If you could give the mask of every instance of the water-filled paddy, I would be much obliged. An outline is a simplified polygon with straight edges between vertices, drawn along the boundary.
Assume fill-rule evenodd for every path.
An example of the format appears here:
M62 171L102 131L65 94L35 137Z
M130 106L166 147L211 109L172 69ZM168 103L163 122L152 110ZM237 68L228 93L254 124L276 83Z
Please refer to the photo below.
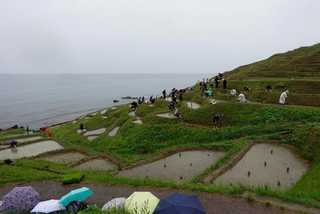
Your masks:
M292 151L284 147L272 144L257 144L252 147L238 163L232 168L219 177L214 181L215 183L228 185L233 184L238 184L250 186L265 186L284 189L289 187L296 183L299 179L306 171L308 167L306 163L300 159L296 157Z
M72 164L78 162L83 159L87 157L87 156L81 153L77 152L64 152L66 153L61 153L49 155L44 157L41 157L40 159L49 161L59 163L68 164Z
M117 168L117 166L110 161L103 159L93 159L81 164L76 166L75 169L82 170L95 170L104 171L113 170Z
M165 118L170 119L176 119L177 117L171 113L160 113L162 114L157 114L157 117Z
M101 128L99 129L88 131L85 133L84 132L84 136L98 135L103 134L106 130L106 128Z
M200 108L201 107L198 103L192 102L187 102L187 107L191 109L194 109L195 110Z
M115 127L115 128L111 130L108 134L111 138L112 137L116 136L120 128L121 127Z
M18 159L26 157L31 157L36 156L40 154L53 151L62 150L63 148L61 145L54 141L50 140L46 141L44 141L27 145L11 149L7 149L0 151L0 160L11 159Z
M224 153L223 152L207 151L187 151L183 152L180 152L160 160L133 168L129 169L119 172L120 176L146 178L146 177L160 179L176 180L177 181L184 180L188 180L201 173L207 168L223 157Z

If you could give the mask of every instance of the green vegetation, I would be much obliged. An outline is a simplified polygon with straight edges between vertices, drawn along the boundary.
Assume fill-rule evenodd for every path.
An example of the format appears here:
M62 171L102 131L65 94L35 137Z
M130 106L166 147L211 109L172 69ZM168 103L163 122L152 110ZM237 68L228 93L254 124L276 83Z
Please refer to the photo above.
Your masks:
M81 214L131 214L127 212L123 209L113 209L106 211L100 211L102 210L95 206L91 206L87 208L87 209L80 212L78 213Z
M265 60L260 61L249 65L242 66L232 71L226 73L227 79L235 79L239 80L246 79L273 78L308 78L312 79L315 77L320 77L320 44L316 44L316 45L308 47L304 47L282 54L277 54Z
M140 105L136 114L144 123L139 125L131 122L135 119L128 115L129 109L127 105L120 106L116 109L107 111L104 115L98 113L87 118L81 118L75 123L67 123L53 128L53 138L68 150L77 150L91 156L107 157L118 162L119 167L127 167L144 162L149 162L174 152L189 149L207 149L225 151L225 156L214 165L188 182L179 183L152 179L140 179L117 177L114 172L91 171L79 172L66 165L37 160L19 160L12 165L0 164L0 185L15 182L22 182L42 180L55 180L66 184L79 182L100 183L111 185L127 185L135 187L161 187L194 191L213 192L236 195L242 194L248 191L256 194L275 197L291 202L301 203L312 206L320 207L320 108L310 106L320 106L320 44L309 48L303 48L283 54L273 56L269 59L250 65L241 67L227 74L229 88L235 88L239 91L246 87L250 89L246 94L247 98L252 102L245 104L240 104L229 94L229 90L214 90L214 98L218 100L218 104L210 105L208 99L200 96L199 86L195 85L194 90L184 93L184 102L179 102L178 107L184 118L180 120L176 119L171 120L157 117L158 113L168 112L167 103L163 100L158 100L153 107L145 104ZM251 142L256 140L263 141L273 140L285 145L290 145L304 158L310 163L310 168L297 184L287 191L275 191L268 188L252 188L241 186L219 186L202 182L205 177L222 166L241 151ZM77 133L80 123L84 123L88 130L94 130L100 128L106 128L106 132L91 142L84 136ZM275 105L278 101L280 93L286 88L290 90L288 101L289 105L283 106ZM223 114L222 127L217 129L213 127L212 116L215 112ZM0 132L0 139L6 139L15 134L23 134L23 130L19 129ZM193 110L188 108L185 101L193 101L201 105L201 109ZM115 137L108 136L109 131L116 127L120 127L119 131ZM81 213L101 213L95 206ZM273 87L270 93L264 89L269 85ZM126 213L123 211L112 211L111 213Z

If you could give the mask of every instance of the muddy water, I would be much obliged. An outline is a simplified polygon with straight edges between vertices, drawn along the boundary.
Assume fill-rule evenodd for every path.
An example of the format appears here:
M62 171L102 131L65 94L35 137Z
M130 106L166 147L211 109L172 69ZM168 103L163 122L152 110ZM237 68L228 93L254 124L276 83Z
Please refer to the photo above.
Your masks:
M84 135L84 136L97 135L103 134L106 130L106 128L102 128L94 130L90 131L87 131Z
M36 156L40 154L52 151L61 150L64 148L61 145L54 141L48 140L49 141L44 141L27 145L18 147L14 149L7 149L0 151L0 160L11 159L18 159L26 157L31 157Z
M228 185L233 184L239 184L251 186L267 186L273 188L285 189L295 184L306 171L308 167L306 163L298 158L287 148L271 144L258 144L253 146L241 160L231 169L215 180L214 182L218 184L224 184Z
M134 177L146 178L147 177L159 179L164 179L180 181L181 180L188 180L197 175L202 173L205 169L212 165L218 160L223 157L224 153L223 152L203 151L187 151L185 152L177 153L166 158L147 164L130 169L122 171L118 174L121 176Z
M112 170L117 168L117 166L111 162L107 160L101 159L93 159L95 160L90 160L75 167L75 169L82 170L94 170L105 171Z
M45 157L41 157L40 159L54 162L58 163L69 164L75 163L87 157L86 155L76 152L66 152L68 153L63 153L50 155Z
M195 110L200 108L201 107L198 103L192 102L187 102L187 107L191 109L194 109Z
M43 138L42 136L34 136L36 137L32 137L17 139L16 141L19 143L25 143L34 141L39 140Z
M108 135L111 137L112 137L116 136L120 128L121 127L116 127L110 131Z
M161 114L157 114L158 117L170 119L174 119L178 118L171 113L163 113Z

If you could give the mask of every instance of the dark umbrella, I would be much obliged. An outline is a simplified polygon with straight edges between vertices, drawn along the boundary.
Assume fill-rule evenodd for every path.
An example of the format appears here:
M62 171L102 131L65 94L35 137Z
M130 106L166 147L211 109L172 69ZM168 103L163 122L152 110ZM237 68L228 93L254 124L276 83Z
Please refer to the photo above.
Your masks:
M39 193L34 190L31 186L27 186L23 187L16 187L4 196L2 200L3 202L1 206L0 207L0 211L12 211L16 212L29 211L39 203L40 197Z
M154 213L155 214L204 214L206 213L200 201L197 196L190 196L177 193L174 193L165 198L161 199Z

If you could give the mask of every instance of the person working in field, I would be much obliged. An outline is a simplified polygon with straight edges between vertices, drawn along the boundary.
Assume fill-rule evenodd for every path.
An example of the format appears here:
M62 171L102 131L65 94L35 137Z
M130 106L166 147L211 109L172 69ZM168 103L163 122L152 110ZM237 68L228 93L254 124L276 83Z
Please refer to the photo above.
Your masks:
M241 92L238 97L239 102L242 103L246 103L247 101L247 100L243 92Z
M236 89L233 89L230 91L230 95L234 97L238 94L237 93Z
M165 89L162 91L163 100L164 99L166 99L167 95L167 93Z
M283 105L286 104L286 100L288 97L289 92L290 91L286 90L280 95L279 102L279 104Z
M227 89L227 80L225 79L223 79L223 89Z

